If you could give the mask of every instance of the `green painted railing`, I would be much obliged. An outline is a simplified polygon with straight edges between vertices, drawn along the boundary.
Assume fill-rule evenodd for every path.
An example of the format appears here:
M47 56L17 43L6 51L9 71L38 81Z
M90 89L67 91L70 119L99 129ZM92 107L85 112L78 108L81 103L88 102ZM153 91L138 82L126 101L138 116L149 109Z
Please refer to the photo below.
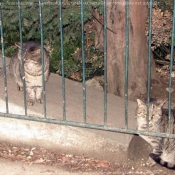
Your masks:
M59 9L60 25L60 32L61 48L61 52L62 68L62 75L63 75L64 75L64 55L63 40L63 31L62 16L62 0L59 0L59 5L60 3ZM62 76L62 93L63 109L63 120L66 121L66 105L65 90L65 78Z
M81 127L104 130L120 132L134 134L138 134L158 136L175 138L175 135L171 134L159 133L153 133L148 131L139 131L136 129L129 129L128 126L128 78L129 70L128 72L129 58L129 0L125 0L126 20L126 33L125 42L126 46L125 53L125 74L123 78L125 79L125 87L124 92L125 96L124 100L125 112L124 120L125 118L125 128L120 128L109 126L107 124L107 112L108 108L107 103L107 16L106 11L107 5L107 1L103 0L103 22L104 34L103 32L104 40L104 124L102 125L91 124L87 123L86 92L86 72L85 63L86 63L84 31L84 10L85 0L80 0L80 5L81 9L80 13L81 25L81 35L82 59L82 71L83 79L82 83L83 93L83 97L82 101L83 105L83 123L67 121L66 114L66 93L65 78L66 77L62 76L62 99L63 119L61 120L51 119L47 117L47 113L46 108L47 105L46 100L45 83L44 78L44 46L42 10L42 0L38 0L39 10L38 8L40 23L41 49L42 67L42 74L43 96L43 109L44 117L42 118L33 117L28 115L26 97L26 89L25 78L23 79L24 107L25 111L25 115L18 115L10 114L9 111L7 84L6 69L6 60L4 54L4 36L2 16L2 1L0 4L0 26L2 58L3 69L4 81L4 88L6 108L6 112L4 113L0 112L0 116L14 118L19 119L30 120L40 122L52 123L65 125ZM152 30L152 16L153 0L150 0L149 17L149 28L148 47L148 82L147 87L148 91L147 100L147 124L149 121L148 117L149 113L150 90L151 78L151 52ZM63 29L62 4L62 0L58 0L58 21L60 24L60 41L61 55L62 75L64 75L64 66L65 68L64 62ZM173 12L173 22L171 40L171 48L170 71L170 76L173 71L174 53L175 14L175 9ZM21 48L23 48L22 23L21 10L21 1L17 0L16 4L18 9L19 30L20 42ZM169 90L169 98L168 102L169 110L168 108L169 117L169 121L171 120L171 112L172 94ZM23 57L23 49L21 49L22 67L22 71L23 77L25 77L24 62ZM172 89L172 75L169 79L169 89ZM169 123L169 130L171 126L170 121ZM174 10L175 8L175 2L174 4Z
M169 124L169 131L171 131L171 123L170 123L172 115L171 117L171 115L172 95L172 74L173 70L174 54L174 45L175 29L175 2L174 0L174 4L173 17L173 23L172 27L171 42L171 50L170 65L170 71L169 76L170 74L169 79L169 86L168 101L168 108Z
M22 27L21 20L22 22L21 15L21 6L20 2L21 4L20 0L18 0L18 14L19 28L20 38L21 52L22 69L22 76L25 77L24 63L23 54L23 42L22 31ZM26 87L25 78L23 78L23 83L24 101L25 115L27 115L27 109L26 94Z

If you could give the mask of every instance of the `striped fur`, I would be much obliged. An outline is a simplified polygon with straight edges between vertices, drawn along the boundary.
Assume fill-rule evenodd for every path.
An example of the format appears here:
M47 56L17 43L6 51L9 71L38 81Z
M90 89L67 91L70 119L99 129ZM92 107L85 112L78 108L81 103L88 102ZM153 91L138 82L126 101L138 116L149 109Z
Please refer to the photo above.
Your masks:
M153 152L149 154L149 158L146 164L151 166L155 164L155 162L161 165L170 169L175 169L175 139L165 138L164 138L149 136L140 135L143 139L149 143L153 148ZM168 117L165 113L164 115L162 108L164 104L164 102L160 103L159 105L155 103L150 102L149 115L149 130L153 132L157 132L164 133L168 132ZM147 109L146 104L142 101L138 99L137 98L138 107L136 113L138 128L138 130L142 130L142 131L146 130L147 118L146 120ZM174 117L172 117L171 124L171 132L173 135L175 129L174 124Z
M32 106L34 104L35 98L38 103L42 103L42 65L40 44L34 41L29 41L25 43L23 43L23 49L24 65L25 75L26 89L28 96L28 105ZM18 49L17 51L13 56L10 62L10 70L20 91L23 87L22 66L21 55L21 51L20 44L16 43L17 47L18 45ZM49 75L49 58L47 53L44 49L44 73L45 83L48 79Z

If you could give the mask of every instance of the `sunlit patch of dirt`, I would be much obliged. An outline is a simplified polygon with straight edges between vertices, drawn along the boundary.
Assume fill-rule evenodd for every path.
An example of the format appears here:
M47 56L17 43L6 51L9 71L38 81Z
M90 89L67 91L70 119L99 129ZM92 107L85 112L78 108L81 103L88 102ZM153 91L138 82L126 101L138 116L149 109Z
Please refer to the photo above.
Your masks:
M70 154L61 154L42 148L33 147L25 146L18 146L10 144L4 143L0 143L0 157L13 162L17 161L25 163L29 165L30 166L33 164L43 164L48 165L55 166L59 168L60 166L67 170L69 172L76 172L83 173L85 172L89 174L94 173L98 175L107 174L119 174L123 175L128 174L136 174L161 175L174 174L174 171L171 171L159 166L151 167L146 166L144 158L140 161L136 161L132 160L128 160L125 164L119 163L114 163L104 160L100 160L95 158L91 158L87 157L74 155Z

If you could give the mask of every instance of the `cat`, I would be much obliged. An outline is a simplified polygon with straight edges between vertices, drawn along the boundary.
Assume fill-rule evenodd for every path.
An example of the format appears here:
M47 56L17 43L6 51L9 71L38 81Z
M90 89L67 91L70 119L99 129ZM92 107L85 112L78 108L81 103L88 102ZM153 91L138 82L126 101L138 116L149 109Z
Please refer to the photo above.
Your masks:
M153 147L153 152L149 154L149 158L147 162L147 165L153 166L156 162L157 163L167 168L171 169L175 169L175 139L158 137L142 135L140 134L141 137ZM165 101L162 102L158 104L154 101L150 102L149 111L149 131L161 133L167 133L168 131L168 115L167 111L164 111L163 108ZM144 102L139 99L137 99L138 108L137 108L136 112L136 116L137 120L138 130L145 131L147 130L147 117L146 119L147 113L147 106ZM171 123L171 129L170 133L173 134L175 133L174 128L175 130L175 123L173 114L172 112Z
M42 82L42 65L41 52L41 48L40 44L34 41L28 41L24 43L23 44L23 51L24 69L25 73L26 91L28 95L28 105L31 106L35 103L35 98L38 103L42 103L42 91L43 87ZM16 83L17 83L18 90L22 90L23 88L23 83L22 79L24 78L22 72L21 48L20 43L19 42L14 44L18 47L18 49L14 54L11 59L10 64L10 71L14 78ZM50 60L48 55L45 49L44 50L44 79L45 83L48 80L50 72L49 70L50 64Z

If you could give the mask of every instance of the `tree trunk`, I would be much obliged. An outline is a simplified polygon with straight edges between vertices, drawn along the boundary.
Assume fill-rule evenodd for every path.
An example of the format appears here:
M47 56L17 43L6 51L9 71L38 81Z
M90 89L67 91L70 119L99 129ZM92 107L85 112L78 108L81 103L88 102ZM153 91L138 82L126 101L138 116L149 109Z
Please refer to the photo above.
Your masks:
M144 5L145 0L140 0L141 4L135 4L139 1L135 0L130 0L131 5L129 5L129 70L128 93L128 97L130 100L134 100L140 96L140 94L145 94L147 91L147 71L148 49L148 43L147 39L145 35L145 25L148 18L148 9L146 5ZM110 30L107 29L107 88L108 92L124 97L125 71L125 42L126 18L125 5L120 4L126 2L124 0L120 0L120 3L116 0L108 0L107 7L107 26ZM156 63L152 62L152 78L157 79L155 71L155 64ZM112 30L113 32L109 31Z

